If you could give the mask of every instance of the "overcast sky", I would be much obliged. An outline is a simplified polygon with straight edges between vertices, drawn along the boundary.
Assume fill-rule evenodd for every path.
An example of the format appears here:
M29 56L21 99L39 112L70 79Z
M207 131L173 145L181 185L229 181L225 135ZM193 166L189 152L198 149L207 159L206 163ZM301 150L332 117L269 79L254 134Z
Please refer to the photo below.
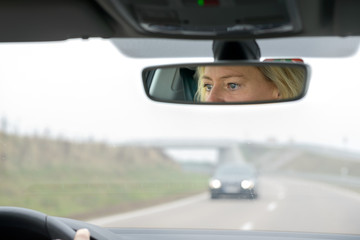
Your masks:
M360 150L360 78L358 74L360 53L351 58L335 59L304 59L312 68L312 76L308 95L300 102L250 106L187 106L158 103L148 100L143 90L141 78L141 70L145 66L175 62L197 61L206 59L131 59L124 56L107 40L72 40L67 42L20 44L0 44L0 116L8 120L8 130L23 133L43 132L48 128L52 136L87 138L119 142L148 139L229 139L257 141L265 141L269 139L275 139L280 142L291 141L335 146L342 149Z

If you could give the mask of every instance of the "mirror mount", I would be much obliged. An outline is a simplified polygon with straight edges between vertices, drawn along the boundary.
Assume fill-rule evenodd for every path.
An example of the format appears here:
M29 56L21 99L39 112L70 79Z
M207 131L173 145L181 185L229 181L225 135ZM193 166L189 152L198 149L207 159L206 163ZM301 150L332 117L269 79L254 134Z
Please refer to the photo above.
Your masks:
M261 56L260 49L257 43L253 38L249 40L234 41L218 40L214 40L212 48L215 61L230 60L259 60Z

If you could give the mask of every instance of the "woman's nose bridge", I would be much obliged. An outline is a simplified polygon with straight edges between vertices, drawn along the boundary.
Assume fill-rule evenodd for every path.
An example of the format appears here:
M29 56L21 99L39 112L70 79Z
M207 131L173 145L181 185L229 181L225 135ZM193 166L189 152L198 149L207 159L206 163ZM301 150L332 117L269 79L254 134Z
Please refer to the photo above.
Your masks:
M209 99L212 100L222 100L224 96L223 90L222 90L221 86L215 84L211 90L209 95Z

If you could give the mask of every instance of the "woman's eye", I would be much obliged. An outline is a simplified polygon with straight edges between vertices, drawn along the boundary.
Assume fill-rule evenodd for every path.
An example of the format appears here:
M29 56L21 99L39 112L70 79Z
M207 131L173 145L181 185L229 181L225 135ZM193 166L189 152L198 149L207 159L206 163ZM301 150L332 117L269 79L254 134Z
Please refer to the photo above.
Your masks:
M209 90L210 92L213 86L210 84L204 84L204 86L205 90L209 92Z
M239 88L239 84L235 83L229 83L228 85L228 89L233 90L235 90Z

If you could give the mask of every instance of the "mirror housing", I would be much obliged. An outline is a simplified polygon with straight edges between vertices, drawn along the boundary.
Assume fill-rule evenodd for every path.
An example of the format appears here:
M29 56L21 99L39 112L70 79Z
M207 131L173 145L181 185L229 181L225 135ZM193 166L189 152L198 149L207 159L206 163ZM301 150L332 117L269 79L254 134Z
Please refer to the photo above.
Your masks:
M253 104L268 103L285 102L298 100L304 97L307 91L309 82L310 70L309 66L300 61L270 59L263 62L255 61L225 61L206 63L198 63L154 66L145 68L142 73L144 87L147 95L152 100L161 102L187 104Z

